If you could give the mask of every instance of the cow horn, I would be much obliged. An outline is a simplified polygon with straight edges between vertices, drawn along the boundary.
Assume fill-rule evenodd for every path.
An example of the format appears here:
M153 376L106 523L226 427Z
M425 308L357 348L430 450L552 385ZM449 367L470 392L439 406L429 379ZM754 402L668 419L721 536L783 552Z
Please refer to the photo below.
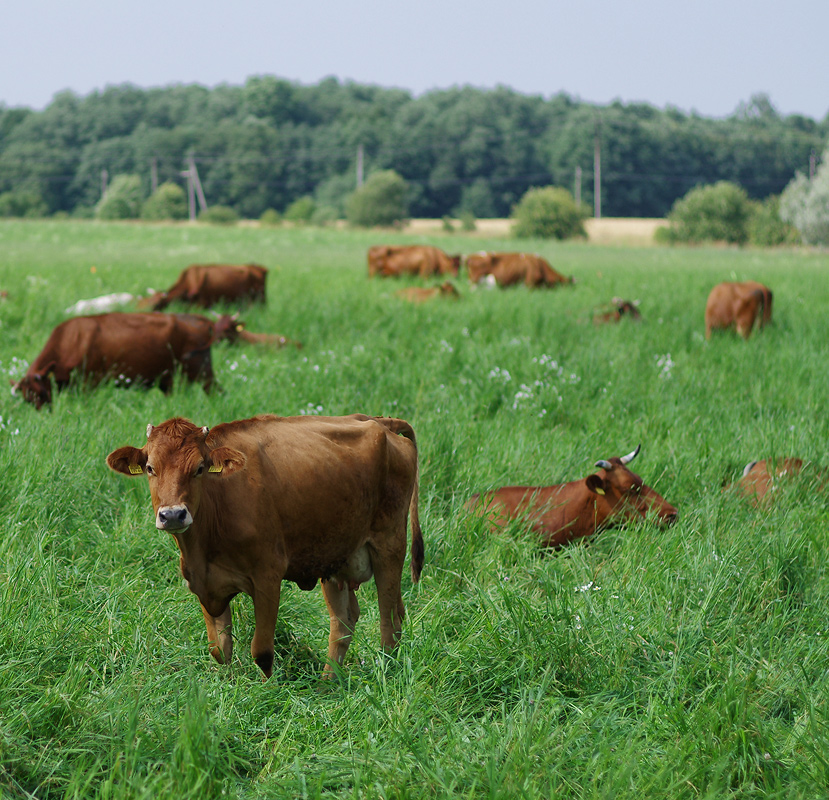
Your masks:
M595 463L595 466L606 470L610 470L614 467L611 463L605 460L600 460Z
M641 448L641 444L639 444L635 450L629 454L620 458L621 463L626 465L632 461L638 454Z
M210 429L208 426L203 426L202 429L201 429L206 439L207 435L208 436Z
M148 439L154 429L154 426L150 423L149 423L146 428L146 435Z
M752 469L758 462L757 461L753 461L748 463L745 467L743 471L743 477L747 476Z

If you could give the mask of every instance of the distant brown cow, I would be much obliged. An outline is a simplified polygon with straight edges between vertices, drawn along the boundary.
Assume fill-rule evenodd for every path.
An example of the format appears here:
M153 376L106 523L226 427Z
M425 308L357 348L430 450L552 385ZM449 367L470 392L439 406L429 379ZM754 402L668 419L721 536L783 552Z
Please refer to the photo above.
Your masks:
M423 245L401 246L380 246L372 246L368 252L368 276L395 277L406 275L415 275L421 277L429 277L435 275L448 275L457 276L460 266L460 255L450 256L437 247Z
M820 491L824 490L829 479L826 471L798 458L787 457L770 460L763 460L751 462L744 468L742 476L734 485L739 493L758 506L769 502L778 490L802 474L804 478L807 474L814 487Z
M595 314L593 318L593 323L597 325L619 322L624 317L634 320L641 320L641 315L635 303L619 298L613 298L612 302L613 306L610 310L604 310Z
M755 321L759 319L759 328L763 327L771 321L772 311L772 292L762 284L752 281L745 282L726 282L718 284L711 290L706 304L705 315L706 338L710 339L712 330L735 327L739 335L746 339L750 337Z
M423 303L438 297L446 297L454 299L458 299L460 295L456 287L451 282L447 281L436 287L409 287L395 291L396 296L413 303Z
M525 519L545 547L558 548L575 540L590 536L599 530L633 519L640 519L652 512L661 524L671 524L677 519L678 511L645 483L626 466L640 452L638 448L626 456L597 461L595 465L601 469L581 480L552 486L509 486L473 496L466 504L466 509L475 515L486 517L492 530L499 530L515 519Z
M203 429L180 417L148 428L144 447L121 447L107 456L107 465L126 476L147 474L157 529L171 533L180 549L180 568L189 588L199 598L207 628L210 652L219 663L230 663L232 652L230 600L241 592L253 597L255 625L251 654L266 677L272 675L275 630L282 580L290 580L304 590L312 590L320 580L331 620L326 677L331 677L333 665L342 663L360 614L355 590L374 575L378 598L382 647L389 651L398 644L405 610L400 590L407 542L407 518L411 516L411 576L418 582L425 557L418 516L417 451L413 428L404 420L356 415L345 417L280 417L269 414Z
M159 388L166 392L171 389L176 367L180 365L187 379L200 382L208 392L213 382L211 344L218 338L232 338L236 329L230 317L225 316L214 322L198 315L151 313L116 313L72 318L55 327L43 349L13 390L38 409L52 401L52 377L59 391L67 386L73 371L93 386L109 376L127 385L134 383L148 386L158 381Z
M157 292L140 303L138 307L149 307L155 310L162 310L175 301L207 308L219 302L266 302L266 290L267 268L256 264L238 265L216 264L205 265L192 265L184 269L173 286L165 292Z
M481 252L467 256L466 265L470 282L476 284L490 274L500 288L523 283L529 287L555 286L573 283L573 278L564 276L551 267L545 259L535 254L516 252Z

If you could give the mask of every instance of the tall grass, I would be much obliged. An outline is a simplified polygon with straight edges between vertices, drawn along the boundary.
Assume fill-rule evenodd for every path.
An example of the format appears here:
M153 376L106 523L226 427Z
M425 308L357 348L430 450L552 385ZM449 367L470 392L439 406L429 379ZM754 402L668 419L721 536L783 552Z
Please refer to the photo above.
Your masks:
M0 307L0 371L9 379L20 375L72 302L104 293L166 287L192 261L260 262L270 267L268 307L247 310L248 328L303 340L303 350L218 346L213 356L221 393L179 384L168 397L155 390L69 389L41 413L5 393L0 398L0 655L0 795L15 798L412 797L817 797L829 792L827 496L796 480L770 508L757 511L723 488L749 460L789 454L826 465L829 316L827 256L805 251L633 248L432 237L449 252L515 247L538 251L578 283L552 292L463 290L462 300L410 307L392 294L403 283L366 279L365 250L378 241L414 241L402 234L51 222L0 223L0 285L10 296ZM404 573L407 615L401 647L391 658L381 655L374 584L359 590L363 615L338 683L321 685L328 619L319 593L283 587L274 678L264 684L248 652L254 622L248 598L234 600L236 655L229 671L211 663L197 601L181 583L174 542L154 529L146 483L116 477L103 460L117 445L141 443L145 426L179 414L206 425L263 412L341 414L355 411L402 416L414 423L420 448L421 508L427 551L423 580L413 587ZM680 522L665 532L645 523L601 534L591 545L545 556L519 525L496 537L462 511L469 494L506 483L552 483L587 476L596 460L628 452L642 442L636 471L680 510ZM745 342L727 334L703 340L703 309L709 288L718 281L751 278L767 283L775 293L774 324ZM641 301L642 323L595 328L591 312L616 294Z

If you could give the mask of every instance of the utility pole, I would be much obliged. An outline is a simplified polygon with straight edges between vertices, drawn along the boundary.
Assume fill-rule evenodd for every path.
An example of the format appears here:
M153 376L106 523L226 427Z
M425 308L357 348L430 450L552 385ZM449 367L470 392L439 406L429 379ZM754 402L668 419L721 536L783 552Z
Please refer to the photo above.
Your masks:
M357 151L357 176L356 174L357 188L359 189L363 184L363 177L364 179L363 170L363 145L359 144Z
M203 212L208 208L192 153L188 153L188 169L180 172L180 176L187 178L188 188L188 196L189 218L193 222L196 218L196 197Z
M157 157L151 157L151 194L155 194L157 190L158 186L158 176L157 161Z
M575 171L575 177L574 196L577 207L581 207L582 185L582 169L580 166L576 166Z
M187 189L188 199L189 219L191 221L195 221L196 217L194 183L190 169L180 172L180 176L187 178Z
M601 218L601 126L600 117L597 116L595 124L594 143L594 216L597 220Z
M809 177L811 181L814 177L816 169L816 152L812 148L809 161Z
M202 212L208 208L197 170L192 152L188 155L189 169L194 184L197 197L198 197Z
M105 168L101 170L101 198L103 199L106 195L108 179L108 172Z

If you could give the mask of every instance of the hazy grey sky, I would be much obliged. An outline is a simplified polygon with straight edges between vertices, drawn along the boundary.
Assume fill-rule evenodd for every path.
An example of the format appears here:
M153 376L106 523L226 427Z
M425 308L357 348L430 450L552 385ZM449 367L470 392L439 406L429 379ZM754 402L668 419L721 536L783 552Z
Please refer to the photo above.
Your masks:
M144 88L181 83L241 85L251 75L271 74L309 84L331 75L347 80L408 89L416 93L463 84L489 88L502 84L522 92L548 97L562 91L580 100L597 103L643 101L661 108L671 106L709 116L726 116L755 93L767 93L778 112L823 119L829 111L829 2L825 0L687 0L572 0L563 3L540 0L445 0L324 2L320 0L243 0L233 3L210 0L141 0L137 3L108 0L7 0L0 25L0 104L44 108L56 93L67 88L83 95L111 84L128 82Z

